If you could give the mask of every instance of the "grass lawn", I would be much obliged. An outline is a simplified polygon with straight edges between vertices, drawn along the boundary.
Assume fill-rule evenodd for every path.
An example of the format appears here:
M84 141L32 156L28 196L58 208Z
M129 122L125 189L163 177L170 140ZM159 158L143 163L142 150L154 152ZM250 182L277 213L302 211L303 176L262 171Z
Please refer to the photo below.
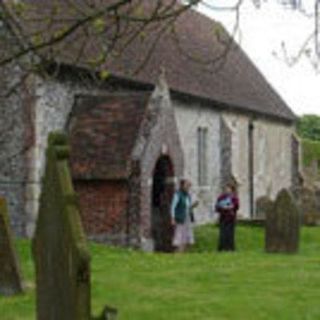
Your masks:
M296 255L272 255L263 253L263 229L256 227L238 227L237 232L238 251L234 253L215 253L217 229L211 225L197 229L197 245L191 253L174 255L145 253L128 250L111 248L92 244L92 279L93 313L98 314L105 303L118 308L121 320L160 320L253 319L291 320L320 319L320 228L303 228L300 253ZM18 241L19 252L27 287L27 293L22 296L11 298L0 297L0 320L35 319L35 311L34 276L28 241Z

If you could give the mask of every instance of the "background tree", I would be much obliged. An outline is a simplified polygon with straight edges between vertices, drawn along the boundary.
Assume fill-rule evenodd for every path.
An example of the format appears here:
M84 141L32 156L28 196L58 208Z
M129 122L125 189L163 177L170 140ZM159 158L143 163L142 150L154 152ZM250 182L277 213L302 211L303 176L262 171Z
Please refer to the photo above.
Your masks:
M320 116L314 115L303 115L299 120L297 125L298 133L303 139L307 139L311 140L320 141Z

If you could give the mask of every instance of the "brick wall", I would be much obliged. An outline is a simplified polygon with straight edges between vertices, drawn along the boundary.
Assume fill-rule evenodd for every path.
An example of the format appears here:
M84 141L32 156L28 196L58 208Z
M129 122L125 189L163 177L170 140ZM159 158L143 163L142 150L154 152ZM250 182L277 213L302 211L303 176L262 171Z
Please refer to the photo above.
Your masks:
M99 96L119 92L136 92L136 88L122 83L112 83L112 81L100 86L95 82L90 80L92 77L81 76L81 73L77 73L71 72L68 68L62 72L63 77L46 79L36 76L34 78L33 85L35 88L35 94L36 98L34 103L35 119L33 120L35 129L35 142L30 153L31 157L29 163L28 174L31 180L39 183L33 183L29 189L26 203L19 199L18 200L17 191L12 191L12 198L16 200L23 210L26 211L23 223L28 231L28 235L32 236L37 217L38 209L38 201L41 190L40 182L42 177L45 165L45 152L47 145L47 137L49 132L56 130L60 130L64 131L68 129L68 123L71 111L77 108L76 100L81 96L89 94L95 96ZM21 210L11 210L17 213L17 220L20 224L22 215ZM20 135L16 135L17 141L21 141ZM22 186L22 191L25 192L25 186ZM9 142L14 140L8 138ZM21 127L17 125L17 130ZM0 166L0 175L2 170ZM11 110L16 110L11 107ZM0 111L2 109L0 104Z
M80 203L82 220L84 225L84 229L89 237L108 242L120 243L125 240L127 226L126 219L128 196L128 192L127 183L120 181L75 181L75 189L78 194Z

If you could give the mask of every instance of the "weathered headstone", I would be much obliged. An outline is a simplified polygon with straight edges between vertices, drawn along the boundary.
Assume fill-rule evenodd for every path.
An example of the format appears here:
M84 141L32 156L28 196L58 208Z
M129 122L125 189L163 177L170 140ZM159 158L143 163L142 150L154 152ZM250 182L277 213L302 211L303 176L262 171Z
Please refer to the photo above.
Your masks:
M10 226L8 212L6 203L5 199L0 197L0 294L8 296L18 294L22 292L23 290L22 278L18 261L14 246L13 235Z
M297 204L296 204L292 195L288 190L282 190L278 195L276 200L274 203L270 203L270 207L268 209L266 219L266 238L265 247L267 252L292 253L297 252L299 245L300 221L300 213Z
M311 226L318 225L320 222L320 207L318 190L316 188L306 187L301 187L293 190L293 193L301 213L301 222L306 225Z
M272 203L272 202L269 197L265 196L258 198L256 202L256 218L261 219L265 219L268 211L270 210L270 206L274 205Z
M316 187L315 189L315 193L316 209L320 218L320 188L318 187Z
M90 296L90 255L81 223L78 204L73 188L68 165L69 150L64 135L56 133L49 136L46 168L41 197L39 215L33 245L33 252L36 268L37 302L37 320L87 320L91 319Z

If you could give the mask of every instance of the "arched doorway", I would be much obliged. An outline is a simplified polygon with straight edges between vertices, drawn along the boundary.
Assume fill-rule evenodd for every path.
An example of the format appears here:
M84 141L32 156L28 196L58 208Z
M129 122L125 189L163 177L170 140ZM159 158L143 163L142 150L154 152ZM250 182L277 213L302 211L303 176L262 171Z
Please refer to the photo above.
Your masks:
M167 156L161 156L156 163L153 175L152 200L152 235L154 242L154 247L155 251L168 252L172 252L172 242L173 230L171 224L170 206L174 191L174 171L171 159Z

